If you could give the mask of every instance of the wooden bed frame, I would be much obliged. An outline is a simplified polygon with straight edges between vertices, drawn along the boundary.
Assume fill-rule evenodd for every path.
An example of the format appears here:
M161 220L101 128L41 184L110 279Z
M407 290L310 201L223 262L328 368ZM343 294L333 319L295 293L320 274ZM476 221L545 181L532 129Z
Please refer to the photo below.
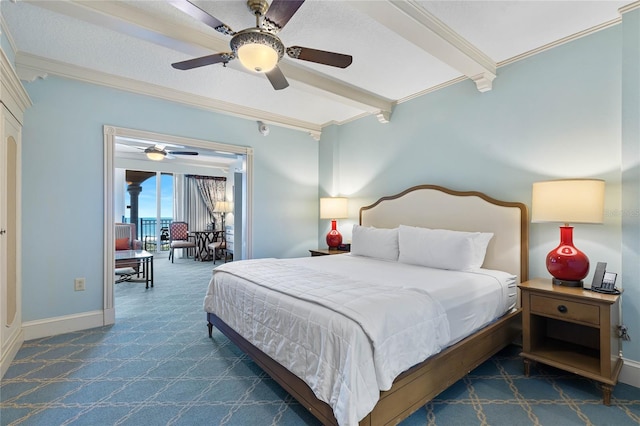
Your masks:
M360 225L392 228L402 224L406 225L467 231L493 232L494 236L488 248L484 268L504 270L518 276L519 283L528 279L528 216L526 206L521 203L499 201L478 192L460 192L433 185L420 185L408 189L396 195L382 198L373 204L360 209ZM361 426L397 424L493 355L517 339L521 332L521 310L516 308L491 324L443 351L402 373L395 380L390 390L381 392L380 399L372 411L360 422ZM337 425L332 409L328 404L317 399L307 384L237 333L214 314L208 312L207 317L210 338L213 325L246 353L269 375L325 425Z

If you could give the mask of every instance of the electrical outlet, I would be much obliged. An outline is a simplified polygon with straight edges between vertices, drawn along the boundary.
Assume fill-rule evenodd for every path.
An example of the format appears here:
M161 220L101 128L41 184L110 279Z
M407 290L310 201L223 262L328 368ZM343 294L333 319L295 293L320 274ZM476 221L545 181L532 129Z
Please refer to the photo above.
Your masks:
M75 291L84 291L85 289L85 278L76 278L74 281L74 287Z

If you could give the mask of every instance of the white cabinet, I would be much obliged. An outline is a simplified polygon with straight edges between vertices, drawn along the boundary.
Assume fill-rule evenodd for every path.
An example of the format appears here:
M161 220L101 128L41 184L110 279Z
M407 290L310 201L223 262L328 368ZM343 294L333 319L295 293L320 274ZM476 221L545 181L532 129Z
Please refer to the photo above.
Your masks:
M32 104L4 53L0 49L0 132L0 377L3 376L23 341L22 323L21 276L21 221L20 216L21 194L21 135L24 111Z

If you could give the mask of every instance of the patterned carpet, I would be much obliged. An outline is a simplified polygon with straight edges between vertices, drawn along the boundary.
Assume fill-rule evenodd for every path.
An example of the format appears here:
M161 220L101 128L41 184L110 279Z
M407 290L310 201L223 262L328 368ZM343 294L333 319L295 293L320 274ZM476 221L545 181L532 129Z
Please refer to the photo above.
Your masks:
M319 423L216 330L213 339L208 338L202 303L213 265L180 258L172 265L164 252L155 259L155 287L145 290L143 283L125 282L116 285L116 325L25 342L3 379L0 388L0 420L2 425L315 425ZM600 390L596 383L543 366L533 367L531 378L524 377L518 346L511 346L486 362L403 422L402 426L429 425L640 425L640 389L619 383L615 388L610 408L602 405Z

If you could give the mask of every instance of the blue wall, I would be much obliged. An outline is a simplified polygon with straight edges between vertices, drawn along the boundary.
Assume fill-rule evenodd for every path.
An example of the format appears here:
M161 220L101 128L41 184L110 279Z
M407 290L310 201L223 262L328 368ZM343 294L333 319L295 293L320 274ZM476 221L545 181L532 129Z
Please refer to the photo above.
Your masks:
M625 321L630 328L630 333L634 340L625 344L625 357L635 360L640 361L640 346L638 342L640 318L640 155L640 9L623 14L623 61L622 84L623 89L622 102L622 176L623 202L621 211L623 236L622 245L623 267L623 277L625 284L625 291L623 297L623 314Z
M192 108L148 97L55 77L24 84L34 104L26 113L23 135L23 268L24 322L103 309L103 259L104 255L103 228L103 124L246 146L254 147L254 257L284 257L309 255L307 249L315 247L317 239L318 185L318 143L303 132L273 127L267 138L259 134L255 122ZM87 291L73 292L73 277L86 277Z
M481 94L469 80L396 106L389 124L384 125L369 117L323 132L321 159L334 159L320 166L320 188L337 188L337 194L349 197L350 219L340 221L340 230L348 242L351 224L358 222L358 209L385 195L391 195L417 184L437 184L457 190L477 190L499 199L520 201L530 206L532 183L541 180L575 177L599 178L606 180L605 221L603 225L575 225L574 244L588 255L592 263L603 261L608 263L608 271L622 271L621 193L622 111L622 26L617 26L500 68L492 91ZM545 257L559 242L558 224L530 224L530 277L550 277L545 266ZM631 335L640 322L638 314L639 298L624 298L624 321L630 328ZM618 274L627 293L638 294L638 273L632 275ZM633 341L624 343L626 359L640 360L639 343ZM638 256L636 252L624 260L637 270ZM320 221L319 242L329 228L328 221ZM637 149L638 137L628 143ZM593 267L586 281L592 280ZM639 220L635 217L633 223L636 228ZM635 88L638 83L636 67Z

